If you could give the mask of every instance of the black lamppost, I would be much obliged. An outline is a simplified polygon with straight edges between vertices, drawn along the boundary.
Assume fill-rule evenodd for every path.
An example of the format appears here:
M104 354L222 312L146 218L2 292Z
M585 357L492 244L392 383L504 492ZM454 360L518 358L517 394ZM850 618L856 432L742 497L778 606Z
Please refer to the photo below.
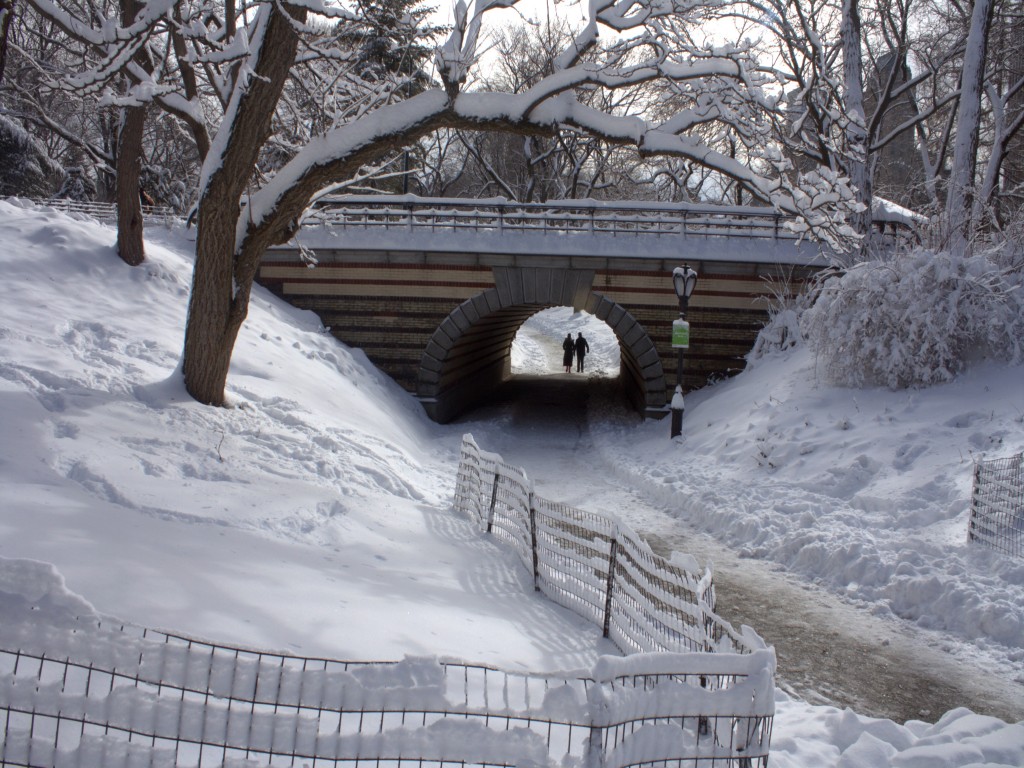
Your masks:
M676 267L672 273L673 286L679 302L679 318L672 323L672 345L678 352L675 390L670 404L671 414L671 439L681 435L684 402L682 386L683 374L684 351L689 345L689 325L685 318L689 300L697 281L697 273L687 263L680 267Z

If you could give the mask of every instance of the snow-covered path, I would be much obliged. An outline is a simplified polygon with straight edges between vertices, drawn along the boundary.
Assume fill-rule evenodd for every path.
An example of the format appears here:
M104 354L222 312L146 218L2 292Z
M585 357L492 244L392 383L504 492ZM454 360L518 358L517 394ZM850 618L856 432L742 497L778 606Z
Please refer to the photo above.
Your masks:
M944 633L928 632L895 618L872 616L870 604L859 606L817 586L787 574L782 566L742 556L670 515L658 499L645 494L643 478L634 483L621 479L622 469L610 464L595 445L588 426L588 406L600 411L615 406L609 384L574 375L520 376L509 386L504 400L464 420L467 431L485 434L482 447L500 453L508 462L525 468L541 496L617 516L637 531L663 556L683 552L714 563L719 612L734 624L750 624L776 649L779 661L778 685L808 702L851 708L862 714L903 722L912 719L929 721L952 708L963 706L1013 722L1024 719L1024 690L1019 682L980 668L972 648Z

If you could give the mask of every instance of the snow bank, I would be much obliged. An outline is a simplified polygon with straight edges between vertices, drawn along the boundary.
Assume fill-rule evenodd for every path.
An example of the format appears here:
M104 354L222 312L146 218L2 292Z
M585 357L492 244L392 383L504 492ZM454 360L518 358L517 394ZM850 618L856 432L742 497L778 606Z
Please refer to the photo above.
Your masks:
M610 470L640 485L675 514L750 557L771 560L846 597L866 604L873 613L904 618L925 629L950 632L1019 672L1024 655L1024 563L967 542L967 529L974 458L1012 455L1024 449L1024 366L977 365L951 382L922 391L854 390L831 386L819 376L817 361L804 347L758 361L750 372L688 396L683 437L667 444L663 424L591 426Z

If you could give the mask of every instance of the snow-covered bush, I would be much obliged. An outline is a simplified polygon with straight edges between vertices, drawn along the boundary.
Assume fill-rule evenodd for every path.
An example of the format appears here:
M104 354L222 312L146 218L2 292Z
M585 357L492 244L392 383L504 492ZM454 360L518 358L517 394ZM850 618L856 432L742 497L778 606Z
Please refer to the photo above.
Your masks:
M771 296L766 299L769 318L765 325L760 331L750 352L747 356L747 367L752 366L757 360L777 352L801 346L804 342L803 332L800 325L802 315L813 303L819 292L820 285L824 275L809 281L796 288L790 280L772 282L769 286Z
M971 362L984 359L1012 362L1024 360L1024 250L1020 243L1006 243L965 257L919 249L883 260L862 263L824 281L816 301L802 316L800 326L808 343L824 364L823 369L830 382L845 386L883 385L893 389L925 386L949 380Z

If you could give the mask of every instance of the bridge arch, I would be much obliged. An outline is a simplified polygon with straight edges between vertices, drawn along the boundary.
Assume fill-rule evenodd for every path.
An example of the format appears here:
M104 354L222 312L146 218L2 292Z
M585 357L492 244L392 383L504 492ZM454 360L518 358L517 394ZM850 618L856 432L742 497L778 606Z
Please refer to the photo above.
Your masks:
M539 205L376 197L371 199L348 199L319 225L303 223L303 250L288 244L272 248L260 264L257 281L296 307L316 312L324 326L340 341L364 351L370 361L406 391L418 395L429 415L444 422L486 397L489 391L511 377L511 340L526 319L543 309L562 305L594 314L614 330L620 345L620 380L636 408L649 417L664 417L669 381L681 381L686 392L740 370L768 314L764 301L779 288L795 291L826 262L815 245L795 239L769 209L583 201ZM671 346L671 321L678 314L678 301L671 287L671 271L685 261L701 275L688 312L695 348L685 354L685 371L676 370L681 358ZM316 269L310 269L304 254L312 247L318 255Z
M558 269L536 270L505 270L495 269L496 287L487 289L464 301L447 315L432 335L422 355L417 384L417 395L430 416L436 421L447 422L484 400L495 388L511 377L511 348L516 332L529 317L549 307L567 306L586 311L607 323L619 341L621 358L620 375L627 397L635 408L647 415L663 415L666 401L665 377L660 355L644 327L620 304L591 289L594 273L590 270Z

